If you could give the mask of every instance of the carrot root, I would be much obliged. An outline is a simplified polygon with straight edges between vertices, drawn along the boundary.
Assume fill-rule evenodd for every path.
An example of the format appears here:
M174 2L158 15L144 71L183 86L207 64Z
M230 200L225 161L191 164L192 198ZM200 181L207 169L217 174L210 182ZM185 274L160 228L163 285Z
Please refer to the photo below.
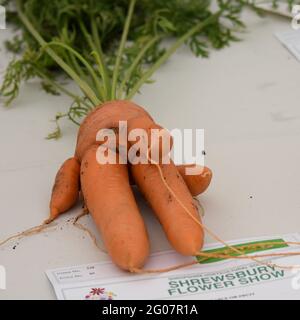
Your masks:
M142 218L136 204L129 182L127 165L123 164L99 164L96 159L97 149L103 147L92 146L85 154L82 160L81 167L81 180L82 190L85 202L102 236L106 248L113 261L121 268L127 270L131 268L139 268L144 265L146 259L149 253L149 244L148 235ZM110 155L115 156L115 154Z
M161 172L157 170L156 165L150 164L137 164L130 167L133 178L146 199L151 206L161 224L170 243L176 251L184 255L193 255L201 249L203 245L203 229L192 220L191 220L179 202L175 199L176 194L179 194L181 199L184 203L185 208L187 208L195 220L200 222L200 218L192 197L185 183L174 165L172 161L170 164L166 164L159 166ZM165 186L166 183L170 189L169 191ZM171 193L170 190L175 190L176 192Z
M49 218L45 220L45 223L48 224L54 220L62 213L67 211L73 207L77 203L79 196L79 179L80 165L77 159L74 157L65 161L59 170L55 178L55 182L52 191L51 199L50 204L50 213Z
M73 222L73 225L77 228L87 233L96 247L101 251L106 254L107 254L107 252L105 248L99 244L97 240L95 235L91 232L89 228L86 227L78 221L84 216L89 215L89 213L86 207L85 207L80 214L76 216Z
M18 239L36 234L38 234L45 231L47 229L51 227L52 227L56 226L52 224L53 225L43 223L43 224L36 226L30 228L24 231L20 232L5 239L0 242L0 246L1 246L7 243L12 240L17 239Z

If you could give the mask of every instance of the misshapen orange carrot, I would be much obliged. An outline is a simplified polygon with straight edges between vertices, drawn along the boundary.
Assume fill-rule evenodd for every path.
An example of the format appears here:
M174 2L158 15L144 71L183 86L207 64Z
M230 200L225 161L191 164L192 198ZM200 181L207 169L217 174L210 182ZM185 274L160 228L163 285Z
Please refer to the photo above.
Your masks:
M92 146L85 154L82 160L81 167L81 183L83 195L88 209L92 215L95 222L103 238L104 242L109 254L114 262L121 268L129 271L143 266L149 254L149 240L143 220L140 214L129 183L127 164L99 164L96 159L97 146ZM103 147L99 146L99 150Z
M161 178L158 170L156 166L152 164L137 164L130 166L132 174L134 180L145 197L153 209L163 228L168 239L176 251L184 255L194 255L202 249L204 236L202 228L193 221L186 213L180 204L166 188ZM169 164L160 165L164 176L165 181L188 210L192 213L195 218L200 220L199 214L194 204L193 199L183 179L172 162Z
M49 223L58 217L58 215L62 213L67 211L75 205L78 199L80 186L79 180L80 164L77 159L74 157L65 161L59 170L55 178L55 182L52 191L51 199L50 204L50 213L49 218L44 223Z
M127 164L100 164L96 158L97 150L106 150L96 138L99 129L113 129L117 134L118 141L121 133L117 130L120 121L128 121L128 129L144 129L151 138L150 129L161 129L144 109L128 101L111 101L96 109L89 114L81 125L78 135L75 157L66 161L57 175L50 205L51 211L49 222L56 218L60 214L73 206L78 198L79 188L78 176L80 170L80 180L85 203L103 237L107 249L112 259L120 268L134 272L143 266L149 253L149 241L145 226L138 209L129 183L128 168ZM154 210L164 229L168 239L176 250L185 255L196 255L203 245L203 230L185 211L179 200L196 219L200 219L192 197L204 191L211 180L202 172L197 176L186 176L185 166L179 167L180 173L172 162L161 166L165 181L160 176L161 171L154 164L139 164L131 166L131 173L134 180ZM151 147L162 153L161 139L158 143L150 140L147 145L146 159L152 156ZM162 135L170 140L172 146L172 140L167 131ZM127 141L130 147L135 143L131 141ZM111 149L109 155L117 155ZM205 171L210 173L209 168Z

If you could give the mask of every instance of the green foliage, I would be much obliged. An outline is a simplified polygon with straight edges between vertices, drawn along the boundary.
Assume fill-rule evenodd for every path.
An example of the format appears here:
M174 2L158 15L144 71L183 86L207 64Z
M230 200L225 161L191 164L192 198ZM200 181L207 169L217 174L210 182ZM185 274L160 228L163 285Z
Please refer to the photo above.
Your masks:
M46 80L45 80L41 82L42 89L46 92L53 95L57 95L56 96L60 95L60 93L54 85Z
M21 83L35 77L41 78L42 88L48 93L56 95L63 92L72 97L73 102L67 114L57 114L55 121L57 125L60 119L65 117L77 124L98 103L117 98L132 98L144 83L151 83L152 74L160 67L179 46L185 43L196 56L207 57L212 48L220 49L239 39L236 33L245 27L239 15L246 6L260 13L253 0L217 0L217 8L212 9L211 0L83 0L4 0L5 5L15 4L18 13L8 10L7 15L9 22L13 24L20 35L6 42L7 49L15 54L7 69L0 93L4 97L6 104L10 104L18 95ZM81 97L67 90L58 82L62 75L75 81L82 91ZM58 125L57 130L47 138L57 138L62 134ZM128 14L129 3L134 9L132 17ZM295 1L288 0L287 3L290 7ZM278 0L272 2L277 6ZM165 43L172 43L169 47ZM128 25L128 31L124 26ZM170 42L165 40L175 40Z
M18 54L22 52L23 48L24 41L23 40L20 36L16 35L10 40L6 40L5 42L5 46L7 50L15 54Z
M6 73L0 90L3 97L5 97L5 104L8 105L16 98L19 92L20 85L22 81L26 81L36 76L36 74L31 65L25 58L21 59L13 59L9 64L6 70Z

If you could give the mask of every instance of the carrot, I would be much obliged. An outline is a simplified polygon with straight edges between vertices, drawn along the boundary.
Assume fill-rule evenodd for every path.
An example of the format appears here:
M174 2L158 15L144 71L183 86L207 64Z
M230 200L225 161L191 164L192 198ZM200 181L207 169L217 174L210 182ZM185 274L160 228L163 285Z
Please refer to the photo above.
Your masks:
M151 129L162 129L162 127L156 124L146 111L142 108L129 101L120 101L116 100L104 104L90 113L83 122L78 133L77 144L74 158L67 160L58 173L51 201L51 210L50 221L73 205L78 196L79 188L78 176L80 171L80 181L86 207L92 215L96 225L101 233L108 252L112 259L120 268L131 271L139 269L143 266L149 253L149 242L146 229L136 204L130 185L127 164L102 164L98 163L96 157L97 151L105 151L106 147L99 145L103 142L96 141L97 132L101 129L115 129L117 142L120 138L119 121L127 121L128 133L133 129L144 129L148 136L145 158L151 157L153 151L158 151L160 161L162 157L162 138L157 142L151 141ZM203 230L185 213L184 209L167 189L156 166L152 164L138 164L131 166L130 172L134 180L153 208L162 225L169 240L176 250L185 255L196 255L203 245ZM161 166L167 183L194 217L200 221L192 196L201 192L207 187L210 181L202 172L195 176L187 176L185 170L186 166L177 167L172 163ZM172 145L172 138L167 131L163 131L163 138L169 138L170 145ZM120 157L114 149L105 155ZM137 141L129 141L127 135L127 147L132 147ZM204 172L212 173L206 167Z
M176 251L184 255L195 255L199 252L203 245L203 238L204 236L202 228L191 219L186 213L180 204L166 188L155 165L151 164L138 164L130 166L133 178L141 191L153 209L163 228L169 241ZM192 213L194 217L200 221L199 215L194 205L193 199L184 181L172 161L170 164L160 165L164 176L165 181L188 210Z
M75 155L80 161L84 154L90 147L96 143L96 135L100 129L111 128L118 128L119 124L119 121L127 121L135 117L144 116L152 119L148 113L141 107L137 105L132 102L123 100L116 100L107 102L96 108L91 112L87 115L80 127L77 138L77 142Z
M77 159L74 157L65 161L59 170L55 178L55 182L52 191L51 199L50 204L50 213L49 218L44 223L49 223L56 219L60 214L67 211L75 205L78 199L79 195L79 191L80 187L79 180L80 165Z
M210 184L212 177L212 172L208 167L204 167L198 166L192 164L190 165L178 165L177 168L179 173L180 173L193 196L196 196L203 193L207 189ZM193 168L197 167L199 169L199 173L195 175L190 175L186 173L186 169L189 168Z
M212 178L212 170L207 167L200 167L199 173L195 175L189 175L187 174L185 169L188 168L195 166L196 165L192 165L188 164L186 165L176 165L176 167L186 184L192 196L197 196L205 192L209 186ZM132 176L131 172L129 172L129 176L130 184L134 185L136 183L135 182Z
M143 266L149 254L149 242L147 232L133 195L129 182L127 165L123 164L99 164L96 159L97 146L92 146L89 150L85 152L81 165L81 180L82 190L86 205L93 217L94 221L102 236L108 252L114 262L121 268L129 271ZM99 149L104 148L100 146Z

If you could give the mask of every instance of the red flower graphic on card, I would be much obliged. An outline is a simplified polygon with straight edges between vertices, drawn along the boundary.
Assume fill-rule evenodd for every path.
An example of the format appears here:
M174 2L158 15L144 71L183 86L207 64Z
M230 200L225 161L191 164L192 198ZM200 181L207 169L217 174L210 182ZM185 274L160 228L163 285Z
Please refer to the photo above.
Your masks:
M91 295L99 295L104 294L105 290L105 288L92 288L90 292Z

